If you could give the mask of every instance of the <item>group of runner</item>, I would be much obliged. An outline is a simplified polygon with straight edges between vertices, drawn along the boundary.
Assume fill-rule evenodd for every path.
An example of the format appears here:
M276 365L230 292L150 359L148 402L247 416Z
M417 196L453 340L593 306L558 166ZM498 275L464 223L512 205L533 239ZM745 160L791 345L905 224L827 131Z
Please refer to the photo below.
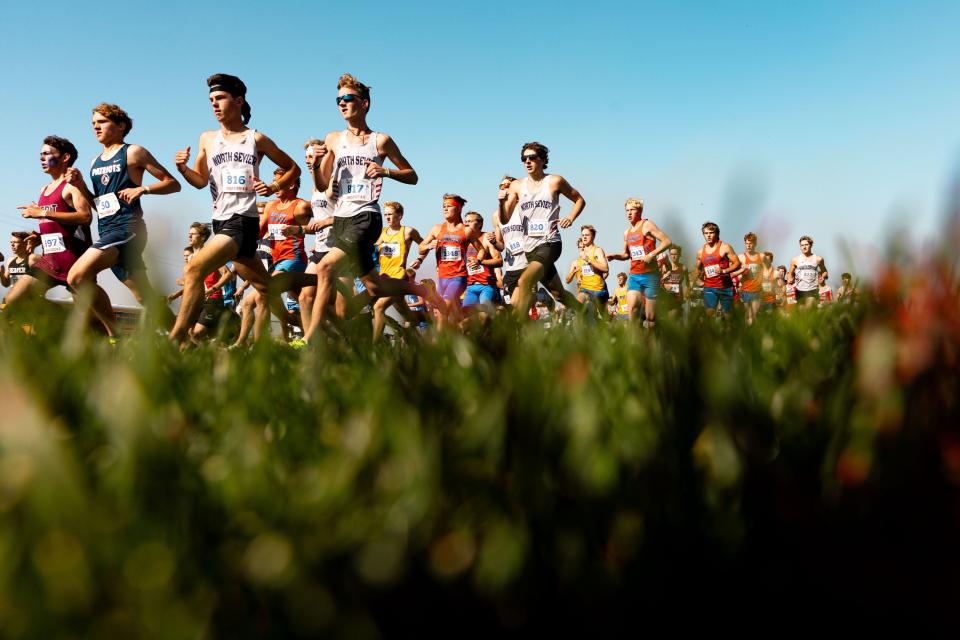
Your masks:
M443 196L443 219L424 236L403 222L404 206L394 200L379 204L385 179L415 186L419 177L390 136L369 127L370 88L346 73L338 81L336 103L346 127L305 143L305 170L313 185L310 201L298 198L303 170L263 132L248 127L252 112L245 84L235 76L217 73L207 79L208 99L218 127L202 133L195 149L189 145L175 154L174 165L182 180L197 189L209 188L212 198L212 224L195 223L189 230L180 290L164 298L152 287L142 255L147 242L142 199L179 192L182 183L144 147L126 142L134 122L120 106L103 103L93 108L91 124L102 150L89 167L90 186L75 165L78 150L68 139L46 136L40 149L40 166L49 179L36 201L19 207L24 218L38 219L38 231L15 233L0 278L8 290L5 309L15 315L25 298L40 299L51 286L67 286L113 336L118 325L108 296L97 283L97 274L109 268L177 344L199 339L215 330L236 304L242 315L237 343L269 334L269 315L278 316L286 338L298 327L304 345L335 318L346 318L366 307L372 311L375 338L383 333L391 306L415 326L460 324L467 309L484 316L505 305L523 318L536 309L537 293L545 291L562 306L601 318L609 298L605 282L612 261L630 261L629 275L620 273L615 297L617 314L655 324L658 298L682 302L702 282L702 303L707 313L728 312L735 295L743 299L750 319L779 296L805 305L817 298L828 273L822 258L812 253L813 240L803 236L800 254L775 278L771 255L756 252L756 237L748 233L743 254L736 254L713 223L703 224L704 245L697 253L695 282L684 272L679 249L652 220L643 217L643 201L631 197L625 204L627 223L621 252L607 253L595 244L596 230L591 224L580 227L579 254L566 278L578 280L578 295L566 291L556 265L562 250L561 231L572 226L585 208L585 198L562 176L548 172L549 148L535 141L523 144L519 156L527 175L518 179L506 175L499 183L498 205L487 232L482 214L464 210L468 200L454 192ZM416 273L431 251L436 255L437 279L417 283ZM265 156L277 166L268 184L261 179L260 163ZM182 299L176 317L166 304L176 297ZM561 197L571 203L568 215L561 216ZM96 241L90 229L95 214L98 232ZM419 253L408 266L414 243ZM307 252L307 236L313 236L313 249ZM244 285L233 291L238 276Z

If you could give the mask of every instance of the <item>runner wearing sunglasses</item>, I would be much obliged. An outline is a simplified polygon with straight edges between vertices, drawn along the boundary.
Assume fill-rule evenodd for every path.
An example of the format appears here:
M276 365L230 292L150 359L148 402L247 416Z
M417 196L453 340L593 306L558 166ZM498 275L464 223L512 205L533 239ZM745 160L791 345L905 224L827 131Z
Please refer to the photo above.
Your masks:
M326 192L334 208L333 245L317 266L317 293L305 339L310 340L326 317L328 303L334 292L334 278L343 270L355 272L372 297L391 297L412 294L427 297L431 295L424 287L405 280L399 280L381 276L376 269L375 246L383 227L379 202L383 179L388 178L414 186L418 181L417 173L403 156L394 140L385 133L372 131L366 121L370 106L370 88L349 74L343 74L338 81L337 106L347 125L346 130L327 133L323 144L314 145L313 179L317 190ZM389 159L397 169L383 167L384 159Z
M524 226L524 243L523 248L528 264L520 277L513 301L518 317L526 317L532 301L534 288L538 281L544 284L555 299L572 308L581 308L580 304L574 296L565 290L555 265L562 252L562 246L559 229L570 227L585 207L585 201L581 194L560 175L544 173L548 163L548 148L537 142L530 142L522 145L520 157L528 174L526 178L513 181L508 188L499 190L499 224L508 224L515 209L519 206L521 219ZM561 218L559 201L561 194L574 204L568 216Z

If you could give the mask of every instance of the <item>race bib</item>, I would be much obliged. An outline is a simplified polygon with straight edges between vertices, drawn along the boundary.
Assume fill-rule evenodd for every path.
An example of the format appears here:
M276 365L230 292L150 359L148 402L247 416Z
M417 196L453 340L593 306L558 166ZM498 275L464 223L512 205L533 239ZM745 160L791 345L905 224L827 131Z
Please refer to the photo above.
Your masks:
M716 264L710 265L704 265L704 272L707 278L714 278L719 276L721 270L720 266Z
M63 237L61 233L41 234L42 246L43 255L59 253L66 251L66 249Z
M222 183L223 191L229 193L234 193L249 192L253 190L253 169L250 167L232 167L223 169L222 178Z
M461 248L458 246L442 245L440 248L440 260L443 262L459 262L462 258Z
M523 251L523 245L522 240L516 239L511 241L507 244L507 248L509 252L513 255L520 255Z
M531 219L528 223L528 235L531 237L543 237L547 235L550 224L550 220L535 220Z
M112 192L96 198L95 197L94 202L98 218L103 218L115 215L120 209L120 204L116 194Z
M806 283L813 283L816 279L816 271L813 269L804 269L799 271L800 279Z
M346 201L372 201L371 190L372 180L363 178L342 179L339 185L339 199Z
M400 253L400 244L396 242L389 243L385 242L380 244L380 256L386 258L392 258L399 257Z
M284 235L282 231L288 225L282 224L278 224L272 223L268 225L268 235L270 239L277 241L282 241L288 238Z
M748 270L745 275L747 275L748 279L756 279L758 276L760 268L760 265L756 264L751 264L748 266Z
M632 261L637 261L641 260L645 257L646 253L643 245L640 244L630 245L630 257Z
M680 294L680 283L666 283L666 290L674 294Z
M315 238L317 243L321 243L326 242L330 234L332 226L328 226L323 228L315 234Z
M583 263L581 266L581 275L585 277L595 275L594 271L591 265L587 263Z
M773 288L772 282L766 281L762 283L762 290L767 293L772 292Z
M469 275L479 275L485 273L485 267L478 262L475 266L470 266L468 265L467 270Z

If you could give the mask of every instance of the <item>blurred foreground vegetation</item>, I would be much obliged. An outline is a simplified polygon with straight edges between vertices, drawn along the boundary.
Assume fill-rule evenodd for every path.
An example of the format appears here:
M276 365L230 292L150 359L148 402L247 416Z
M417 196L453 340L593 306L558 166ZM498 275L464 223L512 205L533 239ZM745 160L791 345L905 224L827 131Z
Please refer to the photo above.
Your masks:
M528 635L539 630L594 634L624 626L634 635L658 627L788 631L906 627L920 633L949 628L960 596L960 419L957 365L960 326L955 288L947 280L922 291L901 286L870 304L742 323L678 326L663 322L653 336L625 324L544 329L503 322L468 333L371 347L362 331L349 330L308 352L268 343L245 352L209 347L178 353L160 336L148 332L113 347L69 319L29 336L7 326L0 335L0 635L6 638L388 637L425 630L450 636Z

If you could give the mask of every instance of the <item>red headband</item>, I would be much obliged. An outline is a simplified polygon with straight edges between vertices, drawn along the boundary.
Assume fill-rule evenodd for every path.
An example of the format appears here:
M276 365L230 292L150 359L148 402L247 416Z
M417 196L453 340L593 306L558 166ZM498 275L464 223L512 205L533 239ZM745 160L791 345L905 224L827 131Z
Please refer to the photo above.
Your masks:
M458 208L463 208L463 203L453 198L445 198L443 203L445 207L448 205L457 207Z

